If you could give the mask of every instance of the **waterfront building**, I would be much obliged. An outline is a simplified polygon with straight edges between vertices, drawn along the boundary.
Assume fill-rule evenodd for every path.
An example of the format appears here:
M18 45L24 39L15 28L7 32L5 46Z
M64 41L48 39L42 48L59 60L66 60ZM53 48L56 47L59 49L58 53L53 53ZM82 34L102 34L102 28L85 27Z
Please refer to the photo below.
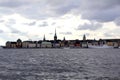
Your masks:
M54 47L55 45L55 48L60 48L61 47L61 43L55 43Z
M18 48L16 46L16 42L11 42L10 45L11 47L9 48Z
M80 40L76 39L75 42L75 46L76 48L80 48L81 47Z
M61 42L60 41L60 46L63 47L65 46L65 40L66 42L65 36Z
M41 48L41 45L42 41L38 41L36 44L37 49L38 48Z
M82 48L88 48L88 43L86 42L82 42L81 45Z
M22 40L20 39L18 39L16 43L16 47L18 48L22 48Z
M6 48L11 48L11 42L7 41L6 44Z
M62 48L63 46L64 48L64 42L62 40L60 44Z
M52 43L50 42L42 42L41 44L41 48L52 48Z
M120 39L103 39L106 43L108 46L114 46L114 44L118 44L119 46L120 40Z
M70 48L74 48L75 47L75 43L72 39L70 42L69 40L69 46Z
M83 40L81 44L81 47L84 48L88 48L88 42L86 41L86 37L84 33L83 38Z
M99 39L98 44L100 46L106 45L106 41L101 39Z
M29 41L28 48L36 48L36 41Z
M29 46L29 41L23 41L22 44L22 48L28 48Z

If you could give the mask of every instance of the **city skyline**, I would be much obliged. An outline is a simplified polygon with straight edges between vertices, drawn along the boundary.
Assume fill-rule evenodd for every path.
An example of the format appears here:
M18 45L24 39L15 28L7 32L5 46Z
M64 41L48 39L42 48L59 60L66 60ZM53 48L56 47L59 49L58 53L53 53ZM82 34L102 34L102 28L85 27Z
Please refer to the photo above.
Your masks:
M120 0L103 0L97 1L99 0L93 0L93 2L88 0L59 0L61 1L55 0L50 1L48 0L33 0L35 1L29 0L4 0L5 1L0 0L0 45L4 45L7 41L14 41L18 39L19 38L23 40L30 40L28 39L37 40L43 40L44 34L47 40L54 40L54 33L56 28L57 32L57 38L63 40L64 37L68 40L82 39L84 34L86 35L87 39L101 39L99 38L105 39L109 39L113 38L118 39L120 38L120 13L119 15L120 7Z

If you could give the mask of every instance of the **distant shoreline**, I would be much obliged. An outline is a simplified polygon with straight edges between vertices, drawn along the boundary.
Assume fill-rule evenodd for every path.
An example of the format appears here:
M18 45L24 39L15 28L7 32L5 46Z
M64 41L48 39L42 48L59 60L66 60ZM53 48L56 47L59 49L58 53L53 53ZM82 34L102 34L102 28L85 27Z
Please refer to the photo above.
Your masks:
M85 48L68 48L70 47L66 48L61 48L63 47L59 48L2 48L5 49L120 49L120 47L118 48L113 48L115 47L111 48L89 48L91 47Z

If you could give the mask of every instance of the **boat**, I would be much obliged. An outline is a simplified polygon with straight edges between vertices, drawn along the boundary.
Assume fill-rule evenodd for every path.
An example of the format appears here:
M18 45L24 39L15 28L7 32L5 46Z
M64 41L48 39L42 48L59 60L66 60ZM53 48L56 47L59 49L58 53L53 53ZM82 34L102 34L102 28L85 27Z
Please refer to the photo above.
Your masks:
M113 48L113 46L103 45L102 46L96 45L88 45L88 48Z

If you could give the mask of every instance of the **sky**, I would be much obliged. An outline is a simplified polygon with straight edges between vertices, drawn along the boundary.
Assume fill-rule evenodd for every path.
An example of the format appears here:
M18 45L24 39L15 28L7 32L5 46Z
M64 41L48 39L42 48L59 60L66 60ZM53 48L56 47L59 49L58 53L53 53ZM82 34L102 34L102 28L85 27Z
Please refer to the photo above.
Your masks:
M5 45L6 41L15 41L19 38L23 40L23 41L28 40L34 40L38 41L39 40L43 40L44 34L47 40L53 40L54 38L55 28L56 30L58 39L62 40L65 36L66 40L73 40L77 39L81 40L82 39L84 34L85 34L87 39L110 39L114 38L119 39L120 37L120 0L0 0L0 45Z

